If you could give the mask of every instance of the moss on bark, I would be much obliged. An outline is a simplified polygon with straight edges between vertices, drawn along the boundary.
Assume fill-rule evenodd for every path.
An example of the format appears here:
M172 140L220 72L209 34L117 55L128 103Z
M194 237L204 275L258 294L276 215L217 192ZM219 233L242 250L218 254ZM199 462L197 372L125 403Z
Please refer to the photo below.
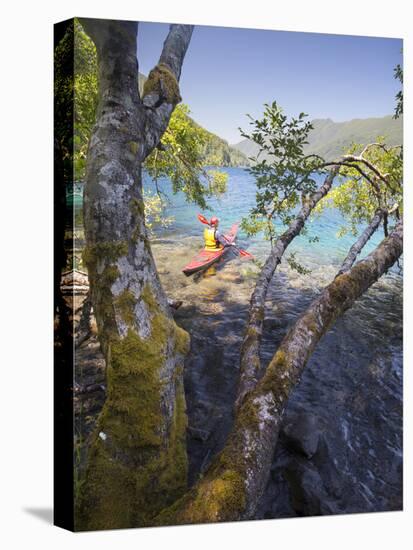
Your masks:
M113 306L128 326L127 335L122 337L111 331L107 355L107 398L99 419L91 451L82 498L79 529L102 529L151 525L155 514L181 496L186 487L187 477L185 400L182 379L182 367L175 375L172 399L173 415L168 426L165 422L165 413L162 409L164 384L162 377L168 347L173 346L174 354L184 356L189 350L189 335L164 313L147 285L141 293L141 299L145 302L150 318L150 335L146 338L140 337L134 326L134 307L137 301L131 291L125 291L112 301Z
M221 470L218 475L214 469L208 477L203 479L190 491L168 508L162 511L155 519L154 525L164 525L187 524L233 521L241 518L241 513L245 506L245 483L243 475L233 467ZM222 468L221 463L216 466Z
M178 82L174 75L168 66L163 63L159 63L150 72L144 85L142 97L144 97L152 93L157 93L160 98L164 98L170 104L175 105L179 103L181 99Z

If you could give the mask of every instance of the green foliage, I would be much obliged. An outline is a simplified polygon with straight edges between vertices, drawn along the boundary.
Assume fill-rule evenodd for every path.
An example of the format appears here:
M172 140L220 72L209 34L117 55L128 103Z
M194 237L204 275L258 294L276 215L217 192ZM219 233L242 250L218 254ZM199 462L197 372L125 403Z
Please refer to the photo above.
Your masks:
M73 58L74 42L73 21L67 23L66 31L55 48L54 55L54 97L55 119L55 137L61 158L65 181L71 182L73 178L72 150L73 146L73 116L72 109L74 89L73 76Z
M180 191L185 193L188 201L194 202L204 209L207 208L206 198L224 193L226 189L227 174L216 170L207 170L203 152L208 139L208 133L188 116L190 112L188 106L181 104L176 107L172 115L167 129L162 137L160 146L153 151L146 160L145 167L149 174L157 185L159 178L170 178L174 194Z
M394 118L399 118L403 113L403 90L401 89L396 95L396 106L395 111ZM402 69L400 64L399 64L395 67L394 71L394 75L395 79L399 80L402 85L403 85L403 69Z
M291 269L296 271L300 274L304 275L311 274L311 270L310 270L306 268L301 264L297 261L295 252L292 252L286 259L286 260L289 265Z
M227 184L228 176L227 174L218 170L208 170L209 184L209 192L215 196L218 196L225 193L227 188Z
M249 236L254 236L260 233L263 233L265 239L270 241L274 240L277 234L276 228L273 224L263 217L253 211L251 211L248 217L242 218L240 225L241 229Z
M256 205L252 211L250 217L242 222L242 227L248 234L253 235L260 231L264 231L266 237L272 242L276 233L274 224L276 220L286 226L291 220L291 213L305 195L314 191L317 186L313 176L314 171L320 163L320 157L304 154L304 147L308 142L308 135L312 128L311 122L306 121L306 116L303 112L296 118L288 119L276 102L266 104L262 119L256 120L249 116L252 130L249 134L241 130L241 134L255 143L259 148L256 156L249 159L254 163L247 170L255 178L257 187Z
M340 122L335 122L330 119L313 119L311 123L313 127L308 136L308 144L303 147L306 154L317 154L326 159L331 159L340 156L350 147L352 142L365 144L373 142L378 134L386 136L386 141L387 145L396 145L402 143L403 129L402 117L395 119L391 114L389 116L361 119L356 119ZM248 139L244 139L234 147L249 157L254 156L258 153L258 145ZM261 158L265 158L265 154L262 154Z
M74 169L76 181L82 180L85 176L86 158L88 145L93 125L95 121L95 116L98 100L97 58L95 45L83 30L79 22L75 18L74 61Z
M319 155L305 155L305 148L308 143L308 136L313 127L306 119L306 115L302 113L296 118L288 119L275 101L270 105L266 104L262 120L255 120L250 117L250 123L253 128L250 134L241 131L242 135L255 145L257 155L249 159L254 163L248 170L255 178L257 185L256 204L248 217L242 220L241 227L247 234L252 235L262 232L272 245L281 228L290 224L295 214L294 210L316 190L314 174L323 172L336 162L340 162L340 174L339 183L319 203L314 212L320 213L327 207L337 208L346 219L346 224L339 231L340 236L349 232L357 235L359 224L370 223L378 208L384 209L384 228L386 233L390 217L399 218L403 212L403 148L398 145L392 147L385 144L385 137L378 137L375 142L367 145L353 143L343 158L327 163ZM287 258L288 266L302 274L308 274L312 272L299 264L294 253ZM319 240L318 236L312 236L308 240L315 243Z
M165 216L164 211L164 204L161 197L158 195L153 193L145 192L144 195L145 217L145 224L151 236L155 227L162 227L166 228L173 222L174 218Z
M313 212L320 213L327 207L337 208L349 223L339 229L338 236L342 236L350 232L356 236L358 232L358 224L370 223L378 207L387 210L394 210L392 215L401 215L403 208L403 195L402 178L403 160L401 147L387 147L384 143L384 137L379 137L375 142L366 148L359 144L353 144L347 154L357 157L362 153L363 158L384 176L386 181L381 179L362 162L353 163L340 169L340 181L317 206ZM361 167L368 179L358 172L357 166ZM393 209L395 205L399 205L397 209Z
M210 166L226 166L230 167L235 166L248 166L249 162L246 156L242 152L231 146L223 139L212 133L207 130L203 129L206 135L206 140L202 152L205 165ZM192 121L198 126L196 122Z

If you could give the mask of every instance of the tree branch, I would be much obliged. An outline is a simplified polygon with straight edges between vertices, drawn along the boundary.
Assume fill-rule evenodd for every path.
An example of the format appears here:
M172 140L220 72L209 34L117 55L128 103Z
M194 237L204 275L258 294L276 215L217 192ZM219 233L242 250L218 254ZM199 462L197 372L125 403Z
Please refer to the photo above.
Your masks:
M169 66L175 77L179 81L183 62L192 34L194 26L190 25L170 24L170 30L164 43L162 52L160 58L159 63L163 63Z
M354 263L358 255L366 244L373 234L377 229L384 216L385 211L381 209L378 209L370 224L364 230L357 241L353 244L341 267L336 276L337 277L342 274L350 270Z
M360 156L349 155L345 155L344 154L343 159L352 162L360 162L364 164L368 168L382 181L387 185L388 185L388 181L387 180L374 164L364 158L360 155Z
M374 190L375 194L380 202L380 189L376 182L363 170L356 164L352 164L351 162L339 161L324 163L321 167L326 167L334 165L337 166L343 166L355 169L370 183Z
M389 152L395 149L401 148L403 146L399 145L396 145L392 147L388 147L384 144L376 142L374 142L366 145L360 155L362 158L364 155L370 148L375 147L380 148L386 152L388 153Z
M168 125L170 117L175 107L181 100L178 83L180 78L182 65L193 31L193 25L171 25L168 35L164 43L162 52L157 66L151 71L145 84L142 98L146 111L146 133L144 158L155 148Z
M252 295L249 310L249 318L245 335L242 343L240 364L241 370L237 401L236 406L240 405L246 393L255 386L261 367L259 356L259 347L261 341L266 297L269 285L286 249L291 242L300 232L314 207L330 190L334 179L338 171L338 167L334 167L327 176L324 183L317 192L313 194L300 211L287 230L277 240L261 272Z
M349 271L335 278L310 305L288 332L271 361L264 375L253 390L248 394L237 412L233 428L224 448L215 458L204 475L190 491L170 508L161 513L156 520L157 524L218 522L253 518L260 498L266 486L284 410L291 392L299 381L302 373L317 344L338 318L398 260L403 250L403 227L401 221L388 238L384 239L374 251Z
M392 148L388 149L383 145L378 143L373 143L367 145L359 156L351 155L344 155L342 165L351 167L357 169L363 176L368 181L372 184L378 194L380 193L380 189L375 181L369 177L357 164L348 165L347 161L351 163L361 163L365 165L370 171L374 173L377 178L381 181L394 193L396 193L396 191L391 185L388 179L388 174L381 173L379 169L372 163L363 157L363 154L370 148L374 146L380 147L387 152L401 146L396 146ZM340 161L330 163L325 163L324 166L327 166L331 164L340 164Z

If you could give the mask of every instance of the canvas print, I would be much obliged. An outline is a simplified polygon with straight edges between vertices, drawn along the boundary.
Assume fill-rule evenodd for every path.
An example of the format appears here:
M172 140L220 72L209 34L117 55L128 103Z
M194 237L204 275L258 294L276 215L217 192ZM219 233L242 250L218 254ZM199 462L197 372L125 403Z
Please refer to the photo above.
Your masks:
M402 39L77 18L56 24L54 44L55 108L55 524L78 531L402 510L402 485L403 89Z

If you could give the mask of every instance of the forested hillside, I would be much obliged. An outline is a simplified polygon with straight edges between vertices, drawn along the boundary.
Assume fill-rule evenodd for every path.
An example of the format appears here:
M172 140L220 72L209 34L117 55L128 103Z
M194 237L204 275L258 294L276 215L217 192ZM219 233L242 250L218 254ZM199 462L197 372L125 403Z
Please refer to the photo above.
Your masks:
M229 145L227 141L212 133L205 129L207 136L207 140L204 153L206 164L213 166L245 166L249 164L247 156L241 151ZM196 125L198 124L194 121Z
M207 138L204 151L204 161L206 165L215 166L223 166L227 167L236 166L245 166L249 164L248 157L242 152L243 151L229 145L228 142L216 135L203 128L194 120L188 116L188 119L198 128L202 128L204 131ZM141 93L143 92L143 87L147 77L139 72L139 85Z

